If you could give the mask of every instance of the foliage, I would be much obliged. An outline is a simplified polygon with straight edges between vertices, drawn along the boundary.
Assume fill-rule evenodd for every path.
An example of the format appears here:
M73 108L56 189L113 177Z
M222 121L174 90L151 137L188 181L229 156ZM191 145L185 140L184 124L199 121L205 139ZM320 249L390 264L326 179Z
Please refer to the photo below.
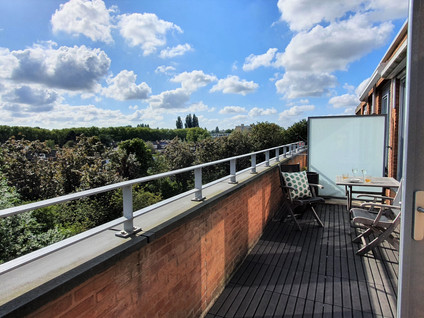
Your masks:
M193 116L190 114L189 113L186 117L185 122L185 128L192 128L199 127L199 123L198 118L194 113Z
M69 231L61 231L58 227L44 231L31 212L26 212L21 214L10 216L0 220L0 263L2 263L49 245L62 240L69 236Z
M170 170L174 170L190 166L193 164L195 158L194 153L190 148L190 144L186 142L182 142L179 138L174 138L166 147L163 153L165 157L166 162ZM183 191L187 190L189 187L189 183L192 178L192 172L185 172L187 173L182 173L175 176L175 180Z
M38 222L33 212L26 212L19 215L15 215L0 219L0 264L27 253L61 240L65 238L69 235L66 231L62 231L57 227L47 229L43 227L42 223ZM15 188L8 186L6 179L0 170L0 193L2 193L0 200L0 209L5 209L19 204L20 200Z
M284 143L289 144L287 143L292 143L301 140L306 142L308 137L307 129L308 125L307 121L308 120L304 119L294 124L288 128L287 129L284 134Z
M124 156L121 157L122 177L131 179L139 177L147 176L147 171L152 164L153 158L150 150L144 142L144 141L139 138L135 138L128 140L119 143L119 149L122 150ZM137 165L131 164L134 161L130 159L130 155L134 155ZM130 173L130 169L136 166L134 173Z
M56 164L57 178L61 185L62 190L65 194L80 190L97 187L121 181L123 178L119 176L116 170L110 162L111 150L103 145L97 137L83 137L77 137L77 144L71 148L62 148L57 154L57 160Z
M210 137L210 133L205 129L204 129L197 127L195 128L190 128L187 133L186 140L189 142L196 142Z
M183 128L183 124L182 120L180 116L178 116L176 123L176 127L177 129L181 129Z
M195 114L193 114L192 121L192 128L199 127L199 123L198 118Z
M253 152L253 148L250 137L247 133L239 131L234 131L226 138L222 139L224 143L224 148L223 157L230 157L249 153ZM250 161L250 157L247 157L237 160L237 170L240 170L249 167L251 163Z
M178 137L183 140L186 138L187 129L152 129L147 125L135 127L107 127L103 128L93 127L84 127L74 128L56 129L50 130L30 127L10 126L0 125L0 143L3 143L13 136L17 139L24 138L29 141L33 141L38 140L42 142L48 140L53 141L55 145L61 147L68 142L75 142L77 137L83 135L87 137L98 137L101 142L107 146L115 145L122 141L135 138L139 138L145 141L168 140Z
M193 126L192 118L191 114L188 114L185 119L185 128L192 128Z
M196 144L195 160L194 164L199 164L218 160L223 158L223 140L218 138L207 138ZM223 164L210 166L202 169L202 177L203 183L207 183L229 174L229 166L228 162Z
M282 128L276 124L267 122L263 122L252 125L252 129L250 131L250 138L252 146L255 151L271 148L283 144L284 139L283 132Z
M35 141L29 141L24 139L18 140L11 138L2 145L2 155L0 158L0 164L10 186L14 186L24 200L32 201L41 198L48 198L56 196L61 193L60 185L56 178L54 169L52 169L53 161L50 159L53 151L47 146L45 142Z

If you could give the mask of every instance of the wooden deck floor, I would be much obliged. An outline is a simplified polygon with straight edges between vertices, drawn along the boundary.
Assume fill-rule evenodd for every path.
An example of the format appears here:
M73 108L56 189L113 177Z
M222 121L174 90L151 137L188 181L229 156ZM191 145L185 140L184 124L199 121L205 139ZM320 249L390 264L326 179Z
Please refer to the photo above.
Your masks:
M282 223L276 218L268 224L262 237L231 280L206 316L207 318L232 317L396 317L396 301L398 262L398 252L392 249L389 245L385 245L374 252L361 257L355 254L359 245L351 242L355 234L349 223L349 217L343 205L324 205L316 208L325 225L324 229L319 227L314 223L303 225L303 231L297 231L291 222Z

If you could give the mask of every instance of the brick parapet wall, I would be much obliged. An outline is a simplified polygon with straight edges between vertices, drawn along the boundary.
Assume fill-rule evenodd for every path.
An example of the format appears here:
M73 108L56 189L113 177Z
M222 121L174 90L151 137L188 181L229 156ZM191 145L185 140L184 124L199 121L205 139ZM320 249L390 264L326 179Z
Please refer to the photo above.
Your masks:
M118 258L114 264L90 277L81 284L66 292L31 313L28 317L182 317L198 317L205 313L222 291L232 274L261 236L264 227L281 205L278 169L274 167L243 186L239 187L231 193L205 207L203 211L171 231L128 255ZM306 155L301 154L287 163L298 163L306 167Z

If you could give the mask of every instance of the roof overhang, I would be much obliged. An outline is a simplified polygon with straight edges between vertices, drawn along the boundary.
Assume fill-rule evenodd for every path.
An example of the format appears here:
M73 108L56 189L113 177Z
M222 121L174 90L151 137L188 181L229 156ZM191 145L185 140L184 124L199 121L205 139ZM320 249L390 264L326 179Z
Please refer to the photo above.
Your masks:
M379 64L370 78L367 84L359 95L360 102L365 101L369 93L376 83L382 78L392 78L396 76L406 65L406 57L407 41L402 41L407 33L407 28L408 24L406 20L401 29L389 47L389 48L381 60Z

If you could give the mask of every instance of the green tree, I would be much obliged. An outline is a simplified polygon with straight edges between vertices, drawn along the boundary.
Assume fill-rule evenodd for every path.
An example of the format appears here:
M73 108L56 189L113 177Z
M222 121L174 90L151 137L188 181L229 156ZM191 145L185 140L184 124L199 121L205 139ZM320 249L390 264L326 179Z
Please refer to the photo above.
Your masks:
M69 231L61 230L57 227L46 229L37 221L34 212L30 211L18 215L14 215L0 219L0 264L43 247L59 241L69 236ZM20 204L20 200L19 195L14 187L10 187L3 173L0 171L0 201L0 209L8 208Z
M163 153L169 170L174 170L182 168L191 166L193 163L195 158L194 153L190 148L189 142L182 142L179 138L174 138L166 147ZM186 172L175 176L175 179L178 184L179 188L183 191L187 190L193 177L193 172Z
M49 159L52 153L52 149L47 146L45 142L35 141L31 141L23 139L17 140L12 137L2 145L2 155L0 158L0 162L3 172L6 176L10 186L14 186L24 201L32 201L41 199L45 199L56 196L61 193L59 183L55 177L55 162Z
M180 116L178 116L176 123L176 128L178 129L182 129L183 127L183 123Z
M284 141L283 130L281 127L276 124L266 122L262 122L252 125L252 129L251 129L249 134L251 143L255 151L266 149L282 145Z
M304 119L294 124L285 130L284 135L284 143L286 144L298 141L307 141L308 135L307 129L308 125L307 120Z
M130 140L122 141L119 145L119 149L123 150L125 155L121 159L121 168L122 166L121 175L125 178L133 178L142 177L146 175L148 170L151 166L153 162L153 159L151 151L146 145L142 139L138 138L134 138ZM129 170L131 166L131 160L128 159L132 153L135 157L136 161L138 162L138 166L134 174L130 174Z
M189 142L196 142L210 137L210 133L205 129L199 128L200 127L197 127L188 129L186 137L186 140Z
M193 113L192 122L192 127L199 127L199 122L198 117L194 114Z
M193 121L192 116L193 115L189 114L186 116L185 123L185 128L192 128L193 126Z

